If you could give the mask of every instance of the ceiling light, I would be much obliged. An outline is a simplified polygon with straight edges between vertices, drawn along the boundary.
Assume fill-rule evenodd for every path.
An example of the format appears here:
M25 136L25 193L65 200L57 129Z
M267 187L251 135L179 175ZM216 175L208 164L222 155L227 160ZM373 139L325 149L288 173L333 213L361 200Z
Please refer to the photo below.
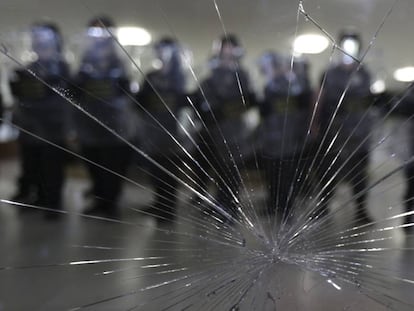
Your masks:
M395 80L402 82L409 82L414 81L414 67L413 67L407 66L409 67L403 67L396 70L395 69L394 76L393 74Z
M296 37L293 44L293 48L295 53L308 54L318 54L322 52L327 48L329 44L329 40L324 36L317 34L304 34Z
M124 46L143 46L148 45L151 41L152 39L150 34L146 29L138 27L119 27L117 33L119 42Z

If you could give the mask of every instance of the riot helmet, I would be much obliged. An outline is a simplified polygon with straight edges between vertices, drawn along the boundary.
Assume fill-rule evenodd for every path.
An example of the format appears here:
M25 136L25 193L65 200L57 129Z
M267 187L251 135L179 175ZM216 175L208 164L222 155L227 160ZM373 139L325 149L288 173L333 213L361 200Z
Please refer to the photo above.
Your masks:
M109 17L101 16L91 19L87 25L87 30L86 34L87 40L86 57L88 61L94 64L99 67L106 67L116 55L116 45L113 36L115 24Z
M113 21L109 17L105 16L99 16L93 18L88 22L87 27L87 35L92 38L107 38L111 37L110 31L114 29L115 25Z
M213 54L218 56L218 58L237 61L241 59L244 54L244 50L237 36L233 34L227 34L229 35L224 35L217 41L213 42Z
M39 60L47 61L48 60L53 60L59 58L62 51L62 47L63 41L58 27L52 23L42 22L33 24L30 30L31 45L33 52L35 52Z
M263 53L258 60L258 64L260 72L268 79L272 79L276 74L285 70L285 63L283 57L279 54L275 52L271 51L266 51L268 52Z
M179 57L179 48L177 43L174 39L167 37L165 37L161 39L154 45L155 54L156 52L156 57L162 62L163 66L167 66L172 63L177 61Z
M160 70L162 71L164 75L168 75L171 83L176 90L180 92L184 90L185 84L185 79L183 70L182 65L180 51L180 47L177 41L169 37L164 37L159 40L154 46L155 53L157 58L161 61L161 66Z

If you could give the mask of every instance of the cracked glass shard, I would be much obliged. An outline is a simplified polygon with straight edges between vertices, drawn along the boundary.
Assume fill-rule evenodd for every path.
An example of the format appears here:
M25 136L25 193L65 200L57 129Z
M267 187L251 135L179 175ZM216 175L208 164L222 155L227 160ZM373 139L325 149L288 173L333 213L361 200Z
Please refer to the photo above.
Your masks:
M0 32L1 64L11 81L9 87L21 106L13 114L3 113L0 136L17 138L23 149L27 142L54 152L47 165L52 167L65 156L67 163L62 210L50 203L54 188L46 180L36 199L11 197L18 174L20 161L2 157L0 183L0 310L362 310L413 310L414 304L413 239L413 216L411 184L414 178L412 144L414 92L412 84L407 84L390 93L372 94L371 82L385 73L380 51L392 54L399 46L384 46L384 36L391 36L389 28L410 5L405 2L372 1L341 3L337 1L259 1L253 5L247 1L183 0L173 4L160 0L148 8L168 35L149 47L138 48L122 45L110 20L103 16L94 20L84 35L77 36L71 52L77 63L76 74L54 73L53 79L45 72L54 71L41 62L28 66L34 49L39 54L50 34L44 26L33 26L30 35L35 44L21 55L24 47L17 35ZM35 110L30 106L46 93L55 99L60 110L71 116L72 142L56 139L57 131L48 131L24 121L44 118L54 110ZM330 42L327 50L319 56L300 55L284 43L308 32L324 36ZM191 38L199 31L203 44L220 34L206 65L204 56L191 51ZM340 36L331 24L334 18L344 27L356 22L358 15L368 16L363 40L349 29ZM239 36L252 37L252 33L274 36L274 42L261 43L260 48L241 44ZM77 8L94 14L102 10L98 5L76 3ZM200 17L200 25L207 17L212 29L199 29L192 15ZM180 20L175 17L175 5L188 16ZM99 202L100 212L88 210L92 202ZM257 55L244 54L250 49L258 51Z

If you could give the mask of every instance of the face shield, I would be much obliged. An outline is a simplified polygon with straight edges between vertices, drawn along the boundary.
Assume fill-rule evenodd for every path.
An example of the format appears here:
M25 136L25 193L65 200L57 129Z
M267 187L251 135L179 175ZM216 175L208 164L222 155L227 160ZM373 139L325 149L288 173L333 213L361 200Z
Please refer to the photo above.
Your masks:
M86 32L86 52L90 58L98 62L105 61L112 57L115 53L115 42L112 34L116 31L112 28L107 29L102 27L89 27Z
M341 48L347 53L343 53L342 61L343 63L348 65L353 63L354 62L354 58L358 58L360 49L360 44L358 40L354 38L348 37L343 40L341 44Z
M231 38L227 39L227 38L222 39L214 41L212 46L213 56L222 61L237 62L243 57L244 53L244 49L239 45L237 41L231 40Z
M60 47L59 36L52 29L45 27L35 27L31 29L31 44L33 52L37 55L38 59L43 60L48 60L55 59L59 55L60 51Z
M274 75L276 72L281 71L284 69L281 57L273 53L265 53L259 58L258 63L259 69L260 71L266 78L271 79Z
M108 29L100 27L89 27L86 32L86 37L88 42L89 48L94 49L100 48L106 45L108 45L113 41L111 33L113 33L114 29L108 28Z
M154 48L156 59L159 63L159 67L157 69L162 71L163 75L169 76L170 83L173 85L174 89L181 91L185 88L185 75L183 65L183 63L190 61L188 52L175 42L164 42L162 41L154 46Z

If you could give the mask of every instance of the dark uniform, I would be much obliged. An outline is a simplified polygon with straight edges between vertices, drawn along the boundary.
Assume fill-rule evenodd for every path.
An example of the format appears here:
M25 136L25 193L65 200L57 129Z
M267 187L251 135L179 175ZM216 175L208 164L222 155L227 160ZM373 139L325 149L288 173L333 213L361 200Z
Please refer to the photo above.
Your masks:
M17 105L14 116L14 123L29 132L55 144L65 145L69 127L69 118L70 104L50 88L30 74L29 70L52 87L60 90L68 88L69 71L68 66L64 61L61 52L60 36L56 26L49 24L39 24L32 27L33 48L38 55L38 60L30 64L25 69L17 70L11 83L12 94L17 98ZM21 153L21 174L18 184L18 193L14 196L13 200L30 204L35 204L54 209L61 209L61 192L64 179L64 166L65 154L57 148L31 135L21 132L19 138L19 142Z
M261 143L261 152L264 169L269 192L267 206L271 214L278 212L280 218L287 217L293 203L298 190L301 185L296 182L302 172L304 159L299 157L306 155L306 136L309 124L311 92L308 79L305 71L299 75L285 67L284 61L280 56L273 53L267 53L261 57L262 72L266 75L266 83L264 91L264 99L260 106L262 121L260 133Z
M162 63L162 68L151 72L146 75L142 88L137 97L139 103L145 111L141 111L142 119L140 141L144 152L170 173L166 172L148 161L143 162L148 166L156 196L154 206L148 211L157 216L157 220L161 222L168 219L173 219L176 211L178 182L176 178L179 171L181 148L178 142L171 137L178 139L178 113L186 101L185 96L185 77L180 63L179 46L174 40L165 37L155 45L155 50Z
M78 98L80 107L124 139L131 142L134 134L133 121L131 113L131 102L126 93L129 89L129 82L126 70L123 63L116 53L114 41L100 25L105 22L107 27L114 26L109 20L102 18L90 22L90 46L83 56L78 74L75 79L79 92ZM125 175L130 161L131 149L126 143L81 111L77 111L75 116L77 135L83 154L87 159L119 174ZM87 209L85 213L102 214L109 216L117 216L119 212L117 204L122 189L123 179L86 161L92 181L91 193L94 199L94 204Z
M371 80L368 71L363 67L356 71L357 63L351 61L347 63L342 63L329 68L326 73L326 80L320 104L320 137L327 135L320 156L322 161L319 168L321 184L324 189L321 196L322 201L321 208L323 212L327 211L327 206L339 181L344 178L350 182L355 196L358 220L369 223L370 219L365 208L367 195L365 190L368 183L368 173L370 141L368 137L372 127L373 119L367 111L371 100L370 84ZM349 81L349 87L335 117L333 116ZM328 130L329 125L332 120L332 127ZM338 171L345 163L345 167Z
M404 167L404 173L406 180L406 186L403 203L405 208L405 212L412 212L414 209L414 163L413 159L414 155L414 143L412 134L414 127L414 123L412 120L409 125L409 131L410 135L408 137L409 141L407 142L408 156L408 160ZM411 85L408 93L401 97L396 100L398 101L391 106L396 105L396 111L400 114L404 115L407 117L412 117L414 113L414 96L413 85ZM414 223L414 215L409 215L405 217L404 223L409 224ZM407 231L413 231L414 226L403 227Z
M196 115L200 114L202 127L199 133L198 142L201 150L196 152L196 161L201 167L195 167L196 176L200 182L194 187L206 196L208 178L205 172L209 173L218 189L216 200L222 207L234 216L238 216L236 211L238 208L237 199L241 181L239 169L252 153L251 133L243 120L243 115L255 102L255 98L251 90L247 73L241 68L235 56L229 61L223 60L223 48L232 49L240 47L233 35L222 39L222 49L216 60L216 64L212 69L210 76L200 84L204 93L199 92L195 95ZM245 102L243 102L242 91Z

